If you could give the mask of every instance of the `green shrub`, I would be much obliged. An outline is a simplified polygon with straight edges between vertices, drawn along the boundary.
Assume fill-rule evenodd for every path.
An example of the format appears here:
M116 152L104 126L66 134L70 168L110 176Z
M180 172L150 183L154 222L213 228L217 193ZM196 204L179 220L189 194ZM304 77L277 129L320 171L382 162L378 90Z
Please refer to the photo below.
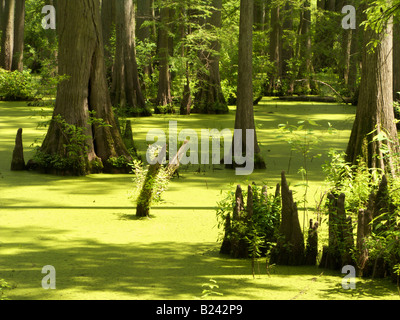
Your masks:
M281 207L280 197L275 197L275 194L268 192L267 198L263 193L262 188L252 184L253 198L253 213L250 220L247 216L247 203L241 214L241 219L238 221L231 221L231 229L237 231L230 233L229 237L233 238L237 241L245 241L249 246L248 248L250 255L255 256L266 255L276 241L277 233L279 227ZM219 229L224 228L225 233L225 223L228 215L233 216L233 210L236 201L235 196L235 191L229 191L223 199L217 203L217 217ZM247 199L247 190L243 190L243 199Z
M4 279L0 279L0 300L8 300L8 299L4 292L4 289L10 289L11 287Z
M38 98L38 86L35 80L31 74L27 71L20 72L16 71L11 72L3 70L0 70L0 100L13 101L30 101L34 100Z
M380 173L375 169L368 168L364 161L359 160L356 166L345 161L345 153L339 153L334 150L330 150L328 154L332 161L327 161L322 167L326 175L326 182L328 182L330 191L336 194L343 193L345 194L346 202L345 201L346 211L351 212L355 215L357 214L359 209L367 207L369 196L373 191L377 189L380 178Z

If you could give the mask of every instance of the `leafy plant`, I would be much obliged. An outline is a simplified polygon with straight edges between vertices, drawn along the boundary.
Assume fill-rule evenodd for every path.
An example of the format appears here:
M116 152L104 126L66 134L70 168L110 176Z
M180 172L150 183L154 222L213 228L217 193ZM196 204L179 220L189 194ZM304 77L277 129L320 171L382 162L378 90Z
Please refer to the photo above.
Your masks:
M399 263L393 266L393 272L397 277L397 282L396 280L397 286L397 287L399 295L400 295L400 288L399 284L400 274L400 263Z
M0 70L0 100L13 101L29 101L37 99L39 97L38 92L39 87L33 76L27 71L20 72L18 71L9 72L9 71Z
M214 295L219 296L223 296L223 294L215 290L215 289L219 289L219 285L218 285L216 280L212 279L210 279L208 283L205 283L201 285L203 286L201 287L206 288L202 290L202 294L201 298L207 298L210 296Z
M10 289L11 287L4 279L0 279L0 300L8 300L8 299L4 292L5 289Z
M234 246L239 243L247 245L247 251L252 262L252 273L255 277L255 267L258 266L258 259L263 256L268 258L270 251L276 243L280 219L280 210L281 208L280 197L266 191L265 189L252 184L253 200L253 209L251 217L247 211L248 204L244 204L244 209L240 213L240 220L231 219L230 226L225 225L228 215L232 218L236 200L234 191L228 191L222 200L218 202L217 215L218 227L223 230L220 239L223 239L222 234ZM247 191L242 191L243 198L247 198Z
M313 120L302 120L297 122L297 125L281 124L278 126L281 133L277 138L282 138L289 144L291 152L288 167L288 172L289 174L293 152L296 152L300 154L302 158L302 166L298 169L298 173L301 174L302 179L302 183L296 185L304 187L303 201L304 215L303 227L304 229L306 216L308 216L307 205L307 196L309 187L308 170L308 162L311 162L315 159L321 157L321 154L315 152L316 147L321 143L321 139L315 134L314 128L320 126ZM328 132L331 133L332 126L328 123L329 127Z
M257 264L259 274L260 272L259 263L259 259L262 255L262 248L266 245L264 237L259 235L259 234L257 230L253 225L253 227L245 238L249 245L249 254L251 258L252 264L252 270L253 278L255 278L255 265Z
M377 188L379 179L377 171L371 169L360 159L356 165L353 165L345 161L345 153L339 153L331 148L328 155L331 159L330 161L326 161L322 168L326 176L326 181L328 184L328 188L334 193L344 193L346 198L346 210L355 214L357 213L359 209L366 207L371 192Z
M39 147L37 147L33 159L38 166L45 169L68 170L72 171L78 174L83 174L87 165L98 167L99 172L103 167L101 161L95 160L88 164L86 155L88 150L87 140L92 137L86 134L86 129L87 128L68 123L61 115L56 115L51 120L44 124L41 125L47 125L52 121L59 129L64 138L64 155L56 154L48 154L41 151ZM102 119L96 117L96 111L90 111L87 123L90 126L104 127L111 126ZM120 166L122 160L119 158L112 158L110 161L111 164L117 164ZM95 140L96 136L92 139Z
M168 167L161 166L161 167L157 175L153 179L151 183L153 187L153 191L149 203L157 203L161 201L161 196L163 192L167 190L170 178L170 172ZM139 202L139 195L143 187L149 168L149 166L143 165L142 161L134 159L130 165L132 167L132 171L134 175L133 181L134 185L134 188L129 196ZM156 155L158 151L154 152L150 151L150 153Z

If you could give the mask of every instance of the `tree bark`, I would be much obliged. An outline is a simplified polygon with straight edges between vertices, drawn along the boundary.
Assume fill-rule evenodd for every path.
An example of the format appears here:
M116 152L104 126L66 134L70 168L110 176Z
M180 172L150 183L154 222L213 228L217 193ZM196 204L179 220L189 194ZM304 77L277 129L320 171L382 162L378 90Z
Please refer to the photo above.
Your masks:
M142 42L150 41L153 36L152 31L150 26L143 26L144 22L152 21L154 19L153 15L152 4L152 0L142 0L137 2L137 11L136 24L137 24L136 31L136 38ZM144 64L144 68L143 71L145 75L146 73L149 77L153 71L153 67L151 63L151 57L148 57L148 63Z
M266 15L266 8L267 8L265 0L255 0L254 5L254 26L256 31L265 31Z
M22 134L22 128L18 129L15 141L15 146L13 152L11 166L11 170L14 171L20 171L25 170L25 163L23 151Z
M169 16L170 12L170 9L166 7L160 9L161 23L159 30L158 52L159 58L159 80L158 93L155 110L155 113L161 113L159 106L166 106L172 104L171 87L171 77L169 67L169 45L168 26L170 18Z
M117 127L112 109L106 81L100 13L100 5L98 0L58 0L58 10L64 14L58 16L59 44L59 75L66 75L70 78L62 82L58 85L56 103L51 124L39 152L55 159L68 160L70 156L66 147L71 141L66 133L55 118L58 114L69 124L82 129L86 136L85 147L79 151L79 163L71 167L47 167L47 172L51 173L75 175L82 175L101 171L106 172L127 172L128 168L115 169L108 160L112 158L124 157L127 161L131 158L123 142ZM94 113L94 117L101 119L106 125L89 124L90 111Z
M115 10L116 0L102 0L101 14L102 26L102 30L104 46L104 53L106 68L106 74L108 83L111 84L112 80L112 75L113 63L114 63L111 50L112 50L110 41L113 29L113 25L115 24L116 13Z
M195 96L194 110L191 112L197 112L205 114L221 114L230 112L223 94L221 84L219 64L219 54L221 47L219 41L217 40L211 42L210 46L211 52L205 51L199 51L200 58L207 72L199 71L198 76L198 89ZM212 5L215 9L212 13L211 17L206 19L206 23L216 29L221 28L222 22L222 16L221 12L222 8L222 0L213 0Z
M13 56L14 40L14 11L15 13L16 0L6 0L4 8L3 17L4 20L2 24L3 28L2 29L1 50L0 55L0 66L6 70L11 71L12 67Z
M385 172L394 175L398 172L398 164L394 162L394 155L398 154L399 150L399 145L396 127L394 122L393 97L393 69L392 50L393 46L392 29L391 23L389 23L384 31L379 34L370 29L364 32L364 41L365 45L363 51L362 73L356 118L352 130L346 153L348 162L355 164L361 156L369 168L380 168ZM367 44L375 38L380 42L371 54Z
M3 16L5 8L5 0L0 0L0 28L1 32L3 30L4 18Z
M150 212L150 208L153 200L155 189L157 188L156 181L157 176L162 167L161 162L165 158L166 152L166 145L164 145L157 157L156 162L150 165L143 184L142 189L139 196L137 200L136 217L148 217ZM170 159L167 169L167 175L165 179L169 180L178 169L179 167L182 156L186 153L187 149L188 140L186 140L180 148L174 158Z
M279 5L276 5L271 8L271 17L270 45L269 52L270 62L274 64L274 69L270 77L270 81L268 90L272 95L277 86L277 81L282 78L283 71L282 48L282 41L283 34L281 13L281 9Z
M318 251L318 222L313 223L313 219L310 219L309 224L309 229L308 234L307 243L305 251L305 264L315 266L317 261Z
M113 71L113 80L111 93L112 101L115 107L126 110L128 115L133 116L146 116L151 114L147 109L145 101L140 84L139 79L135 48L135 18L133 2L130 0L118 0L116 3L116 46L115 61Z
M15 12L14 33L13 61L12 62L12 70L17 70L21 72L23 71L23 59L24 43L25 9L25 0L16 0Z
M300 56L302 59L302 64L301 64L298 76L301 79L305 78L309 80L312 76L313 69L312 62L312 47L310 30L311 26L311 9L309 0L305 0L302 9L300 21ZM306 90L306 91L310 91L312 87L310 81L306 81L304 85Z
M396 101L400 101L400 23L396 22L393 26L393 99Z
M293 45L291 44L289 39L285 39L285 41L282 40L282 74L284 78L290 70L289 60L293 58L294 51L293 50ZM282 34L283 36L287 36L287 32L289 32L293 30L293 8L291 3L288 1L285 5L283 15Z
M253 148L255 157L255 168L265 168L265 163L261 156L256 134L254 116L253 101L252 56L253 22L253 14L254 0L241 0L240 5L239 48L239 54L238 59L239 63L238 72L237 105L235 119L235 129L242 129L242 151L248 150L246 143L246 129L254 129L254 145L248 148Z
M281 193L282 205L281 224L280 224L278 241L271 257L272 258L271 262L283 265L302 265L305 261L305 254L304 237L302 233L298 217L297 205L294 201L292 192L289 188L284 171L281 174Z

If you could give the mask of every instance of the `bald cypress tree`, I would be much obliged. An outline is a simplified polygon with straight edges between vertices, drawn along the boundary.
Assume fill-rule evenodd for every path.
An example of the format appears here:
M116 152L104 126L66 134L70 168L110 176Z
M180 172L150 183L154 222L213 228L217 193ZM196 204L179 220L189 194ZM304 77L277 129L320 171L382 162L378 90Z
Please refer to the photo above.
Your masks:
M393 27L391 21L387 21L381 31L368 27L364 32L364 41L362 63L362 73L356 118L352 130L346 153L347 153L347 161L356 164L359 158L363 159L369 168L378 168L390 174L395 175L399 170L398 163L396 163L396 159L399 154L399 142L396 127L394 120L393 99L393 36L392 38ZM378 43L374 49L369 44L373 42Z
M58 10L64 14L58 15L57 29L59 33L59 74L69 77L58 85L55 109L45 138L34 159L31 163L31 167L41 169L46 172L67 175L81 175L103 171L108 172L123 171L127 168L114 168L111 160L117 158L131 159L117 128L112 109L106 81L99 0L58 0Z
M2 31L1 47L0 58L0 66L6 70L11 70L12 68L13 53L14 43L14 15L16 3L16 0L5 0L3 9L3 13L1 17L2 23L1 21Z
M238 60L239 62L238 77L237 104L235 120L235 129L242 129L242 152L246 152L250 147L254 150L255 162L255 168L265 168L265 163L261 156L256 133L254 116L253 99L252 60L253 46L252 42L253 38L253 19L254 0L241 0L240 11L239 44L239 55ZM247 146L246 138L247 130L245 129L250 129L254 130L254 146Z
M147 109L139 80L138 67L136 59L135 44L135 17L134 6L132 0L119 0L115 2L116 14L116 49L115 60L113 70L113 77L111 95L114 106L125 109L130 116L141 116L150 115L150 111Z

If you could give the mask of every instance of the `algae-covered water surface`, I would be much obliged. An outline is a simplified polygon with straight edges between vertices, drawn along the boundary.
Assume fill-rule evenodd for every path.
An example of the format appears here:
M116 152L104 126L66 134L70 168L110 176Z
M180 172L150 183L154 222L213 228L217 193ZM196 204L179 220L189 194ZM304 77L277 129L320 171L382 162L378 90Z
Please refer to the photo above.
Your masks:
M388 280L357 279L355 290L345 290L342 286L344 274L315 267L296 267L272 266L267 271L264 259L259 259L254 278L249 259L233 259L219 254L220 243L216 215L216 206L225 191L232 190L238 184L245 186L253 182L273 187L279 180L283 169L298 201L303 196L302 177L298 172L304 160L299 154L293 152L279 129L280 124L296 124L305 120L318 124L312 129L319 142L312 151L322 155L308 162L309 182L307 213L300 209L300 221L303 225L303 213L309 218L314 217L314 208L324 187L324 176L321 166L328 158L327 153L332 147L342 152L346 148L355 112L355 107L340 104L304 103L289 103L265 98L255 108L256 126L262 154L267 166L266 170L256 170L249 176L240 176L220 165L204 164L181 166L178 177L173 178L161 201L152 208L150 218L138 219L135 215L135 204L130 196L134 187L132 174L119 175L100 174L81 177L62 177L29 172L11 172L10 165L17 128L22 128L25 160L32 156L35 142L43 138L47 128L36 126L51 115L51 110L28 106L24 103L0 103L0 279L6 280L11 287L4 292L11 299L202 299L203 290L211 283L219 285L207 299L399 299L397 287ZM187 128L196 130L234 128L234 108L228 115L157 116L132 119L133 135L140 154L144 156L147 149L146 133L151 129L157 128L167 131L170 121L177 121L178 131ZM45 290L42 286L42 267L52 265L56 273L56 290ZM326 241L326 225L321 225L320 246Z

